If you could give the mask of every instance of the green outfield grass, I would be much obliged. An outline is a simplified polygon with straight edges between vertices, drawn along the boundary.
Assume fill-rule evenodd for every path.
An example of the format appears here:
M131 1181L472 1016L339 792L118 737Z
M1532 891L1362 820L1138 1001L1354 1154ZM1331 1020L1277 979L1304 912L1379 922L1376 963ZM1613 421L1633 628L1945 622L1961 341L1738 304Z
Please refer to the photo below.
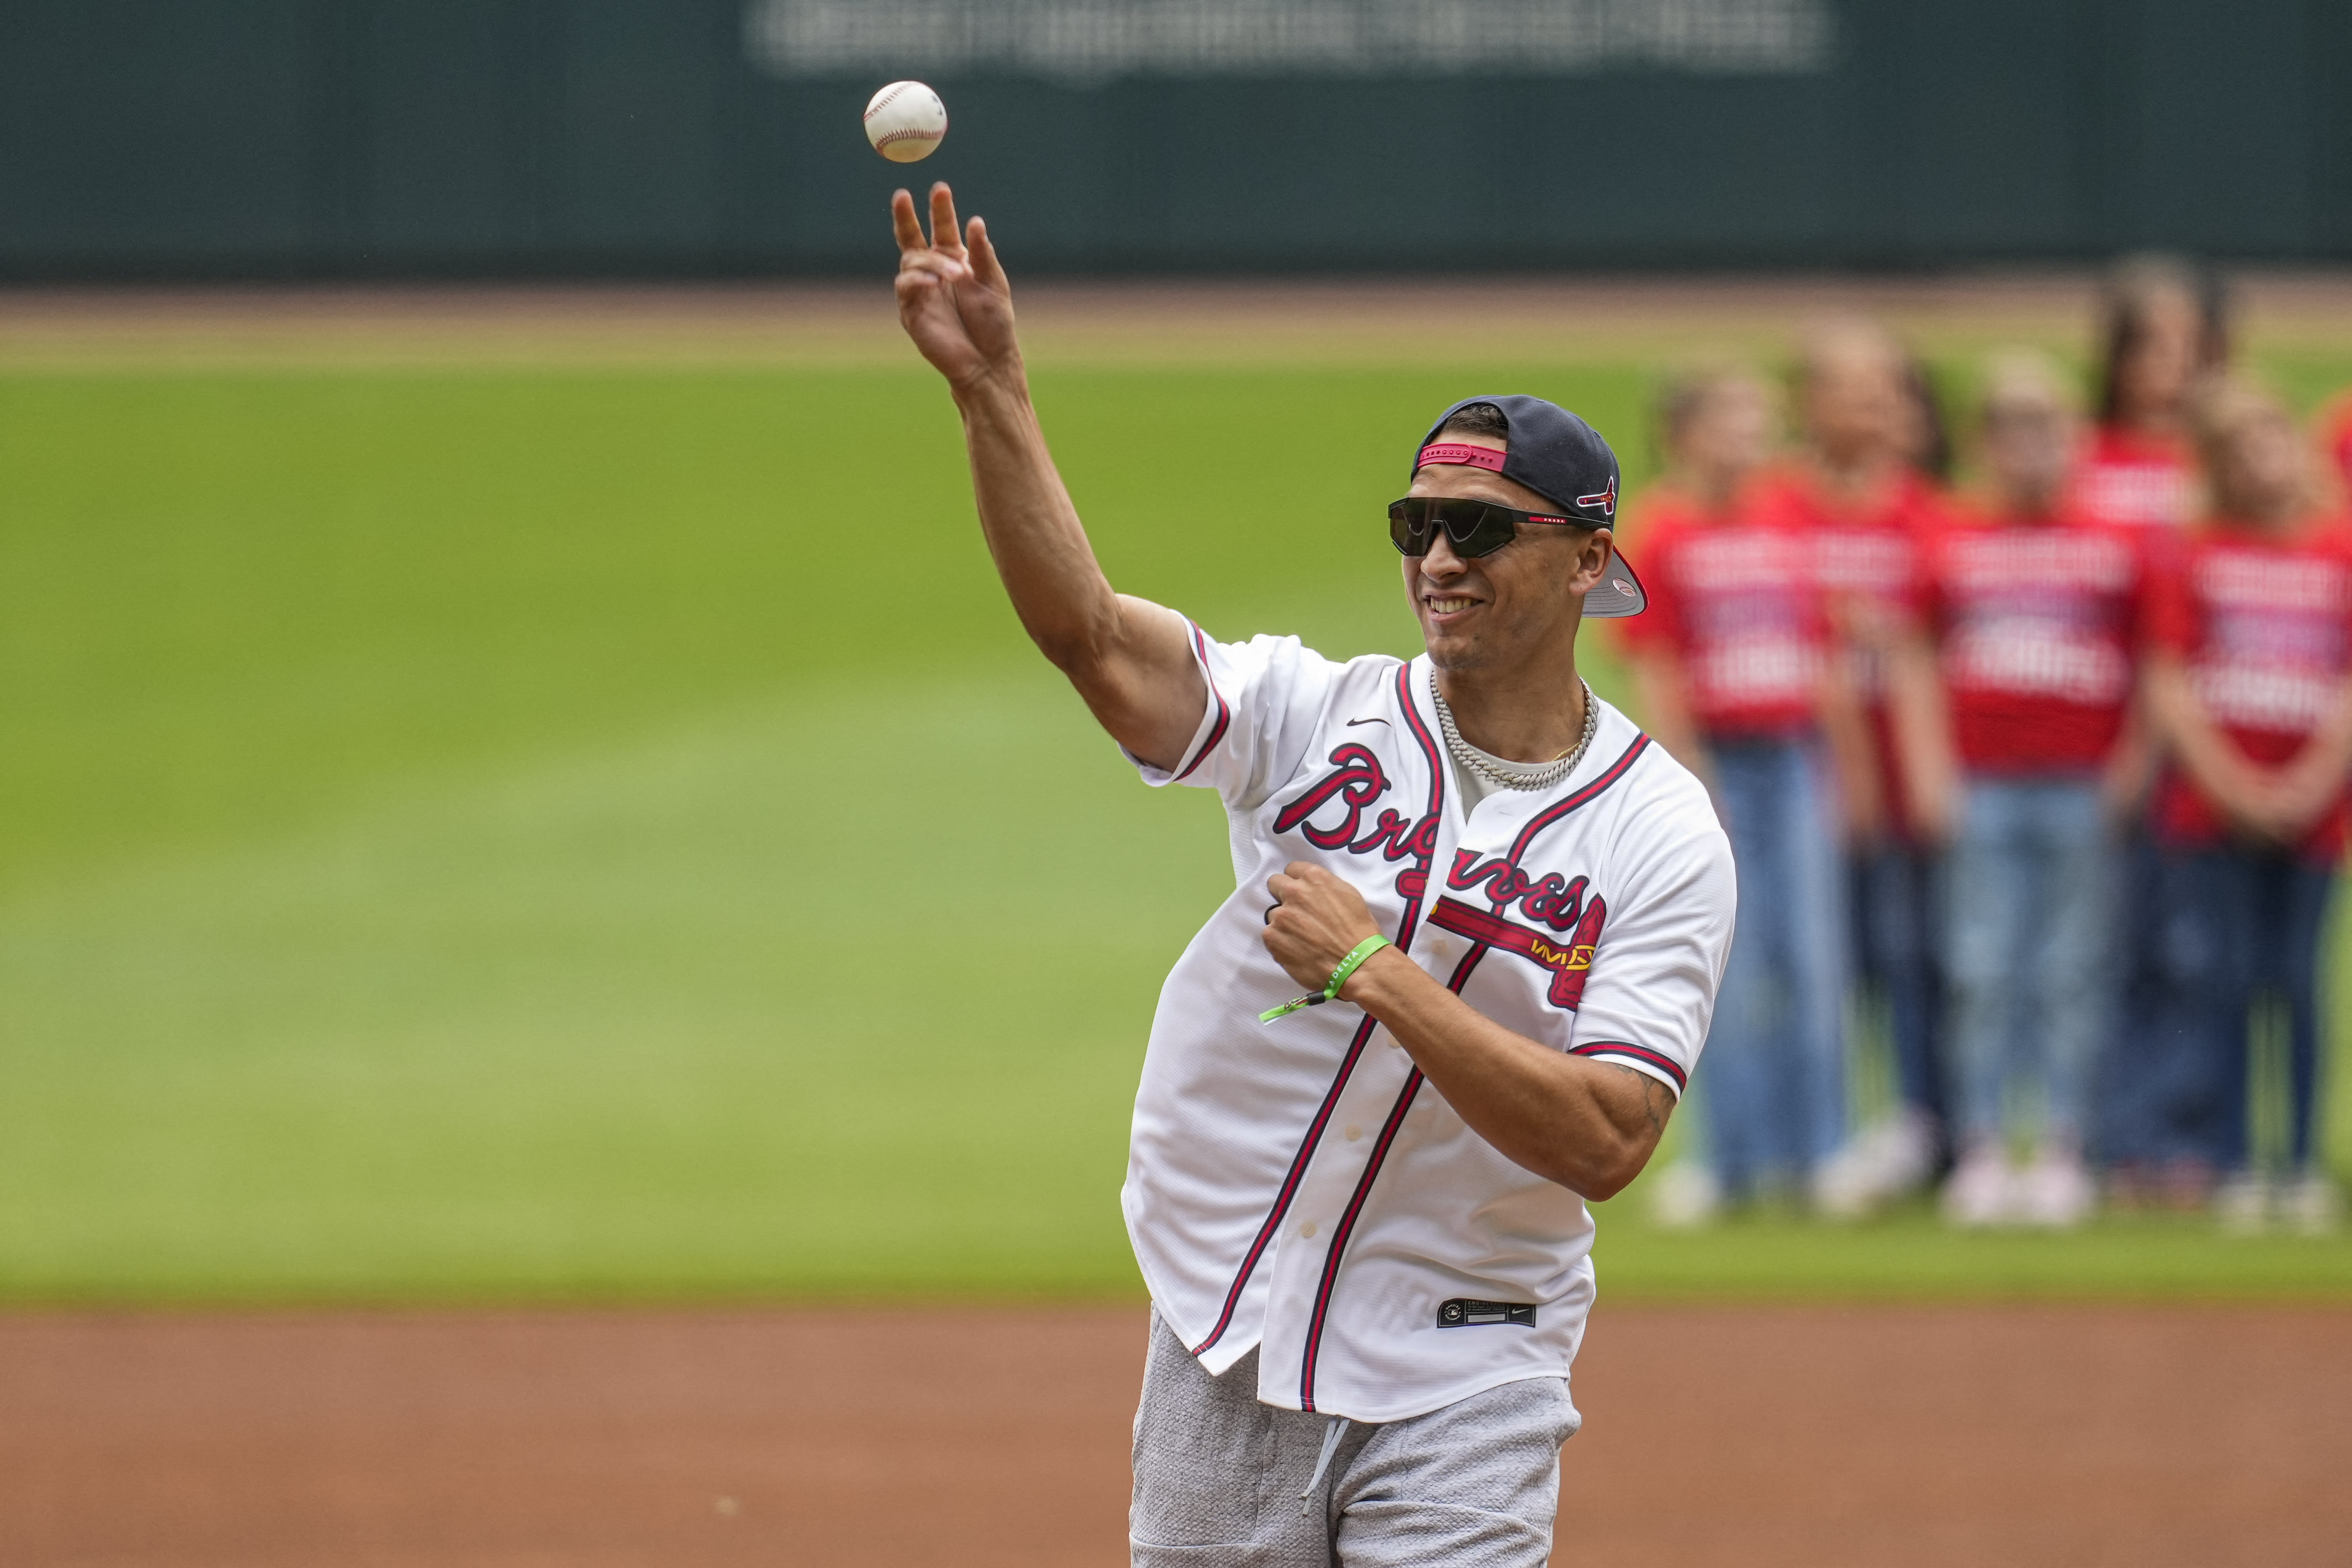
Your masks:
M1135 1293L1115 1200L1132 1082L1160 977L1230 878L1213 798L1143 789L1020 636L976 537L952 410L916 369L61 373L0 374L0 1301L284 1300ZM1637 433L1645 377L1635 365L1298 371L1105 370L1039 375L1043 414L1115 580L1188 610L1219 637L1295 630L1328 651L1408 650L1414 639L1379 518L1423 419L1466 388L1537 390ZM2226 1241L2189 1224L2107 1223L2081 1237L1949 1237L1917 1212L1846 1231L1765 1217L1691 1237L1650 1231L1634 1194L1608 1207L1600 1256L1612 1296L2352 1295L2352 1242ZM2306 400L2352 375L2314 358L2282 367Z

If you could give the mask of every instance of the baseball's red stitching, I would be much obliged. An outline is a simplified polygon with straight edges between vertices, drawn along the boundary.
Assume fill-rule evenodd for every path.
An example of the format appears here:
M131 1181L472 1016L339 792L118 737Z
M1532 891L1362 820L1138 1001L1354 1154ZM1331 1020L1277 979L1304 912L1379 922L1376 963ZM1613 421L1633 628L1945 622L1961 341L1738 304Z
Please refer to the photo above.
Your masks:
M863 118L870 120L876 114L894 101L914 84L902 83L897 85L888 94L869 106Z

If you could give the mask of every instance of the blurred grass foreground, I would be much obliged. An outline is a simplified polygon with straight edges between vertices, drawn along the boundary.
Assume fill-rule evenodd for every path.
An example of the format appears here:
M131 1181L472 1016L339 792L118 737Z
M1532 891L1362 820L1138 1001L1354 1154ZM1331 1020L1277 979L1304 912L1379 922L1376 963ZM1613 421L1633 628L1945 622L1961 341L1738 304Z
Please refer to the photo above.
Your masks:
M952 408L908 355L778 363L163 363L0 356L0 1299L17 1302L712 1298L811 1295L1133 1296L1116 1201L1132 1082L1160 976L1228 884L1222 817L1205 794L1145 791L1019 634L977 537ZM1423 420L1466 390L1530 389L1586 411L1641 467L1645 354L1632 347L1570 361L1483 350L1479 362L1352 351L1344 363L1043 362L1036 381L1050 435L1116 581L1190 611L1219 637L1295 630L1331 653L1414 646L1378 519ZM2352 1295L2352 1243L2217 1237L2204 1224L2137 1217L2069 1237L1947 1235L1921 1208L1847 1231L1763 1218L1691 1237L1650 1230L1636 1191L1604 1217L1600 1262L1610 1296ZM2352 374L2352 350L2277 363L2304 401Z

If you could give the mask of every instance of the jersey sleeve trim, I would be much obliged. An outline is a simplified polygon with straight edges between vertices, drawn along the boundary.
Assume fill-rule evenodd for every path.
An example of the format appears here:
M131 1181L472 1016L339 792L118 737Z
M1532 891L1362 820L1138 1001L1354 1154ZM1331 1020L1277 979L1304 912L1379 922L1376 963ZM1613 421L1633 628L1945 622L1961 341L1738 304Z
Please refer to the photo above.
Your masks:
M1687 1074L1684 1068L1664 1053L1627 1042L1598 1041L1580 1044L1571 1047L1568 1054L1597 1058L1612 1058L1666 1082L1679 1099L1687 1085Z
M1171 782L1181 782L1194 772L1224 737L1230 726L1231 710L1229 702L1218 686L1210 660L1206 637L1198 626L1188 621L1193 654L1216 711L1204 737L1191 756L1172 776Z

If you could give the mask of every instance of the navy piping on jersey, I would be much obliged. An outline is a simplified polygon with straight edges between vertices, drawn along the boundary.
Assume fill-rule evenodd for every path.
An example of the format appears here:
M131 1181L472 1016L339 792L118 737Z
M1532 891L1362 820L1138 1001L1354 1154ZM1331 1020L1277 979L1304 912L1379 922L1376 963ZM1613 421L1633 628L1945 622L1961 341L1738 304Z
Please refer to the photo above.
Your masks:
M1216 683L1210 663L1205 635L1198 626L1189 622L1193 646L1203 677L1217 705L1217 716L1207 736L1191 761L1174 774L1171 782L1180 782L1195 771L1223 739L1230 724L1231 713L1229 704Z
M1341 1093L1379 1021L1367 1016L1358 1027L1333 1079L1304 1136L1266 1217L1243 1259L1213 1331L1192 1350L1196 1358L1210 1350L1229 1328L1244 1291L1286 1214L1314 1152L1322 1138ZM1424 752L1431 777L1428 812L1433 817L1440 811L1444 794L1444 762L1433 737L1413 706L1410 685L1411 661L1399 668L1395 689L1410 729ZM1406 898L1394 942L1400 949L1409 949L1419 915L1422 894L1418 891ZM1431 871L1431 855L1423 853L1414 858L1423 889Z
M1302 1360L1300 1392L1303 1411L1315 1412L1314 1385L1319 1342L1348 1242L1403 1118L1423 1079L1417 1067L1408 1077L1331 1239L1308 1328ZM1635 739L1599 778L1531 820L1517 837L1507 859L1513 867L1540 830L1595 798L1622 778L1649 743L1647 733L1638 733ZM1463 958L1447 987L1458 994L1489 947L1479 942ZM1630 1047L1613 1044L1601 1048L1622 1052ZM1655 1053L1643 1053L1644 1061Z

